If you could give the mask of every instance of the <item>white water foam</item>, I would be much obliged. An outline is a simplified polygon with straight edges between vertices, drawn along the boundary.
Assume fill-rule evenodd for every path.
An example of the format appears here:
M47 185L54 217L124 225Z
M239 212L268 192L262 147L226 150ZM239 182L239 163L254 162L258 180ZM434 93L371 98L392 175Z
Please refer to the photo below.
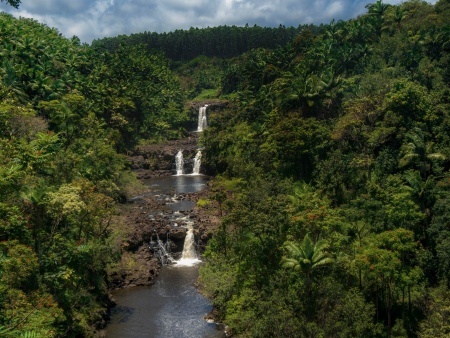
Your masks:
M185 239L182 255L181 257L176 263L177 266L192 266L197 264L201 262L201 261L197 256L195 249L194 232L192 225L188 225L187 228L187 233Z
M206 109L208 105L204 105L204 106L199 108L197 133L198 132L202 132L207 126Z
M176 175L183 175L184 160L182 151L180 150L179 150L175 157L176 171Z
M196 153L194 160L193 171L192 175L200 175L200 171L201 163L202 154L200 150Z

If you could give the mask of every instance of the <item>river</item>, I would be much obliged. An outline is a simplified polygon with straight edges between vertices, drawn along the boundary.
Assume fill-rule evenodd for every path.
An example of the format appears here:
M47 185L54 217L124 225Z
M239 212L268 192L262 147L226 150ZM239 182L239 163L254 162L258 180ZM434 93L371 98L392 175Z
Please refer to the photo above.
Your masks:
M198 276L198 264L190 266L174 265L163 266L154 285L149 287L140 287L118 290L113 293L117 306L112 309L111 321L106 328L106 338L177 338L181 337L192 338L211 338L226 337L220 325L208 322L203 318L213 309L210 301L201 295L195 287L195 282ZM155 196L166 198L178 194L198 192L206 187L207 177L200 175L183 175L154 178L145 181ZM179 201L170 205L171 210L181 210L192 209L192 201Z

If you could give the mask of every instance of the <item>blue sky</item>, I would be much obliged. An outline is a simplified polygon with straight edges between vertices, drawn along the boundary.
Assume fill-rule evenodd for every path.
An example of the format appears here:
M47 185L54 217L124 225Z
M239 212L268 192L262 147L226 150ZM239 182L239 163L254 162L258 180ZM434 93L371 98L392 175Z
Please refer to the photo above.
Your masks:
M348 19L366 12L365 5L376 1L358 0L353 1L347 0L188 0L46 0L23 0L18 10L2 2L0 4L0 11L8 12L17 17L30 17L57 29L66 37L78 36L82 42L91 43L93 39L142 32L165 32L193 27L212 27L222 25L235 25L242 26L246 24L272 27L276 27L281 24L287 26L311 23L317 24L328 23L333 19ZM399 4L401 0L385 0L384 3ZM429 3L437 2L433 0Z

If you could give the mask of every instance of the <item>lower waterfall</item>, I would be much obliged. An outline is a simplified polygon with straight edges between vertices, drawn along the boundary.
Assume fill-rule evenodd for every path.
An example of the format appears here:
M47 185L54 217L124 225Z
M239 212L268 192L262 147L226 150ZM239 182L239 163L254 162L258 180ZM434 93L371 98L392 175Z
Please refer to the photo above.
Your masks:
M187 228L187 233L185 239L184 245L181 258L176 263L177 265L182 266L191 266L201 262L200 258L199 260L195 249L195 241L194 230L192 225L188 225Z
M163 242L159 237L157 233L156 234L157 239L155 242L152 238L149 244L150 251L151 249L160 262L162 266L164 266L168 264L173 264L175 261L172 256L170 252L170 243L169 241Z

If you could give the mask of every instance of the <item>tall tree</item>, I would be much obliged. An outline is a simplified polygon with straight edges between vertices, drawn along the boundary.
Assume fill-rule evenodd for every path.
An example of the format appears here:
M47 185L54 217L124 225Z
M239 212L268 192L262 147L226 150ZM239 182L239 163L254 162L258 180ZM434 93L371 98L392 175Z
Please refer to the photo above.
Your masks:
M282 262L282 266L305 274L308 281L311 279L313 271L322 266L333 262L333 258L326 252L327 244L325 240L321 239L314 243L308 234L306 234L301 244L299 245L293 242L286 242L283 247L288 251L288 256L283 257Z
M385 4L382 0L377 0L374 4L370 4L365 7L369 9L369 15L373 16L374 18L374 23L376 31L378 37L380 37L383 26L384 21L386 12L390 5L389 4Z

